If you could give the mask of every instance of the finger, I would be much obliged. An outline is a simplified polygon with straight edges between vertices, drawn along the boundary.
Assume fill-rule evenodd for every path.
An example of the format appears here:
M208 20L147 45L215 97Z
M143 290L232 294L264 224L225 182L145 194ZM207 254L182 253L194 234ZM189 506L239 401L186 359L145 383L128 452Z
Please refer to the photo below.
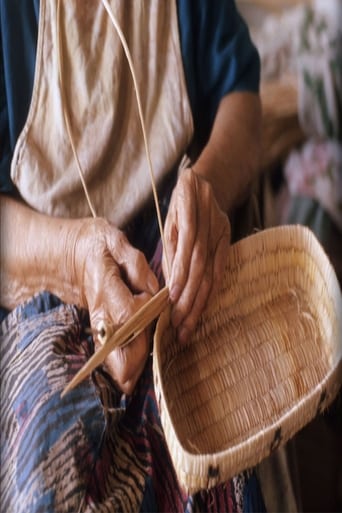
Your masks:
M88 304L92 327L96 329L97 325L101 322L105 324L107 328L112 330L123 323L134 309L134 298L132 293L126 284L122 279L118 266L113 263L110 254L104 258L105 273L100 274L101 280L94 278L94 290L88 290L89 303ZM106 263L107 258L110 262Z
M150 341L147 330L145 331L124 348L115 350L106 358L105 363L106 368L117 385L125 394L131 394L144 368L149 353Z
M184 343L188 340L195 328L204 310L211 292L213 281L212 276L210 272L210 268L207 268L190 310L186 315L178 327L177 332L177 337L180 342Z
M179 197L179 205L182 201L182 205L178 206L177 218L172 227L173 234L177 234L177 240L174 235L172 256L169 261L171 266L169 279L170 297L171 301L174 302L178 300L181 291L184 287L187 280L193 250L193 246L195 239L197 220L196 212L192 205L185 205L183 200ZM168 247L169 236L166 240L166 244Z
M172 302L176 302L187 281L195 243L197 237L198 217L197 206L198 204L196 178L191 170L184 170L181 180L177 190L176 202L177 218L175 218L177 231L177 244L175 254L173 259L169 286L170 288L170 298Z
M149 353L151 329L147 328L144 332L139 335L125 347L116 349L109 354L105 362L113 378L121 390L125 393L131 393L136 383L139 378L144 367ZM145 294L140 294L134 297L135 301L134 313L145 304L149 297Z
M207 245L209 249L206 254L206 261L202 276L196 274L201 272L201 265L196 264L196 259L193 260L194 272L190 271L190 278L180 298L173 314L174 327L178 327L179 340L184 340L188 338L189 334L195 327L206 305L209 298L220 285L225 268L230 241L230 224L227 216L223 212L211 207L211 227L220 227L222 233L217 236L217 228L209 231L210 237ZM191 283L191 276L195 278Z
M121 263L120 268L124 271L125 275L124 277L130 288L134 292L146 292L155 295L159 289L159 283L157 277L151 269L143 253L135 249L131 248L130 252L127 255L127 259Z
M205 183L201 185L201 189L198 193L197 228L196 240L191 257L190 267L187 272L187 279L185 284L176 304L174 306L172 314L172 320L174 327L177 327L190 312L200 289L207 292L211 289L212 275L212 265L211 261L209 240L210 226L210 185ZM203 304L206 299L201 296L198 300L198 304Z
M165 247L163 248L162 263L163 274L165 278L165 282L170 285L170 276L172 268L177 247L178 239L178 235L177 222L175 218L176 213L176 209L173 204L172 199L166 219L164 227L164 233Z
M229 230L225 230L219 239L214 254L214 258L209 260L213 264L207 266L206 270L192 306L189 312L182 321L177 330L177 338L182 343L186 342L189 338L194 330L210 298L216 293L220 286L227 262L227 258L230 242Z
M158 281L155 275L149 266L145 256L142 252L133 247L129 242L123 232L116 232L115 237L115 244L111 243L109 247L114 259L119 266L122 274L122 278L129 287L132 292L147 292L153 295L157 293L159 289Z
M230 228L229 223L218 240L215 253L215 257L213 269L213 284L211 294L214 294L218 289L220 287L227 263L228 252L230 245Z
M112 351L106 358L104 364L111 376L117 384L120 389L128 394L134 386L140 375L144 367L148 355L149 349L150 337L148 336L149 330L147 329L138 336L124 348L118 348ZM131 300L127 301L126 308L120 323L117 323L117 327L126 321L144 304L148 301L150 295L143 293L135 296L131 296ZM118 314L116 311L115 316L118 320Z

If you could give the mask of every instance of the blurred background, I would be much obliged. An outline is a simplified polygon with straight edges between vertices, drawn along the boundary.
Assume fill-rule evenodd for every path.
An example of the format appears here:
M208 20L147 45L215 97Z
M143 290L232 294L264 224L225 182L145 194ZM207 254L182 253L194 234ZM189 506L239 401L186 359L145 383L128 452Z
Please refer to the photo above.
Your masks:
M248 24L254 41L260 53L262 68L261 94L263 106L263 128L262 177L259 191L261 219L264 227L292 223L305 224L313 230L328 254L342 285L342 0L237 0L238 8ZM276 493L281 473L288 496L294 495L300 512L342 512L342 404L341 393L331 407L303 429L275 459L262 465L261 471L269 487L268 494ZM291 509L291 499L282 503L274 497L274 511ZM291 484L285 484L290 477Z

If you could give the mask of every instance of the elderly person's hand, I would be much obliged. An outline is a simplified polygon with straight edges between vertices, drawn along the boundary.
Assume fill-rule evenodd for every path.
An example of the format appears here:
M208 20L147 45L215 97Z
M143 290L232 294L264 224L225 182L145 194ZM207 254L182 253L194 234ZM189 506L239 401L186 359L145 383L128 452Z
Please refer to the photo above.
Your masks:
M210 183L195 173L191 168L181 171L177 184L173 192L168 213L165 224L165 234L167 258L163 260L164 272L167 276L167 261L170 266L170 274L168 282L170 289L170 298L173 304L171 321L176 329L179 340L185 342L195 327L211 293L215 292L224 271L230 240L230 224L227 216L220 208L216 200Z
M225 266L230 239L230 224L226 213L232 212L246 197L253 178L257 175L259 168L261 122L261 108L259 96L253 93L236 92L225 96L220 103L208 142L195 162L194 170L186 169L181 172L175 189L172 196L169 210L165 225L166 249L171 270L168 283L173 304L172 321L178 332L179 340L186 340L196 324L210 294L214 292L221 277Z
M82 221L73 246L73 263L72 276L80 293L81 303L86 305L90 314L91 326L96 329L104 323L110 333L130 319L134 313L158 291L158 282L142 253L130 245L123 232L118 229L103 219L97 218ZM128 393L132 392L145 364L148 355L150 340L147 329L127 346L113 351L107 356L105 363L111 375L123 392ZM95 337L96 347L100 345L99 337Z
M157 279L148 264L143 254L132 247L122 232L104 219L99 218L75 219L64 219L47 216L34 211L22 203L2 195L0 205L2 224L0 253L2 266L1 293L1 303L10 309L40 291L49 290L65 302L89 309L92 330L97 330L100 321L104 322L108 328L114 330L130 318L159 288ZM150 338L147 331L137 337L133 342L123 349L114 350L107 358L105 363L111 375L121 390L126 393L131 393L142 371L148 355ZM10 220L15 220L17 227L16 237L13 237ZM100 341L95 334L95 342L98 348Z

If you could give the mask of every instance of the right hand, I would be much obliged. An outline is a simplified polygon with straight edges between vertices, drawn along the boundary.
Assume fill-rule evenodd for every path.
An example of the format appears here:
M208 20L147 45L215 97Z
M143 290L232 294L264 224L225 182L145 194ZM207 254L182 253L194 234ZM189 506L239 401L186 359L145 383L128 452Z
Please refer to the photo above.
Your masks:
M124 233L102 218L78 220L78 229L74 238L72 261L72 282L80 290L81 303L89 309L91 328L96 331L101 321L113 331L123 324L145 303L159 290L158 281L148 264L143 253L132 247L128 241ZM133 390L146 362L149 350L149 338L147 329L123 349L115 349L107 356L105 363L111 375L121 390L129 395ZM101 343L96 338L95 343L98 348Z

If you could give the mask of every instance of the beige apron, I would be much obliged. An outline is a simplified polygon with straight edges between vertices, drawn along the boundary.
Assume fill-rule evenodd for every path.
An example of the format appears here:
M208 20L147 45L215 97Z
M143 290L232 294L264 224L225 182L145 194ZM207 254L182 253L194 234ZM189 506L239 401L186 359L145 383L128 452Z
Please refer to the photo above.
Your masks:
M117 33L100 0L62 0L60 22L63 86L75 146L92 202L98 215L104 216L120 226L127 222L151 196L151 185L134 87L127 60ZM111 8L126 38L138 80L143 112L153 168L157 185L178 162L190 142L193 132L192 116L186 89L178 29L178 22L175 0L111 0ZM66 217L82 217L90 214L64 121L58 70L57 21L57 0L41 0L36 66L33 93L27 121L17 143L12 163L11 176L25 201L34 208L47 214Z

